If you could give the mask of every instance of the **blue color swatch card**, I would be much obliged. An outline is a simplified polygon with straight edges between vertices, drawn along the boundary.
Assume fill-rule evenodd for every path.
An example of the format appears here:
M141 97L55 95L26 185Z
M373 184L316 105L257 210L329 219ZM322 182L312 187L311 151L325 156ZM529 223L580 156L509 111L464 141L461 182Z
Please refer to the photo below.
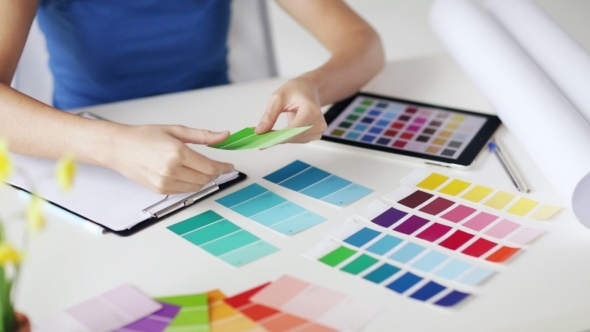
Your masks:
M312 227L327 220L325 218L307 210L285 199L257 184L253 184L217 200L218 203L232 210L237 213L284 235L292 235Z
M298 160L264 177L264 179L287 188L301 193L313 198L338 206L343 206L353 202L373 192L373 190L349 181Z

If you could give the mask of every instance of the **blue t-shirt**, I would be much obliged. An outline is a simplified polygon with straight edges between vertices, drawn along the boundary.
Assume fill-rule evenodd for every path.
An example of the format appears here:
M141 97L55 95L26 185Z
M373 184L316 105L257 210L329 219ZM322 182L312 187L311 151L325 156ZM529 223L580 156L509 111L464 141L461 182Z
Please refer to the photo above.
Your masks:
M49 64L54 76L54 106L61 109L70 109L97 104L186 90L228 83L227 46L231 0L41 0L37 14L40 26L46 37L50 57Z

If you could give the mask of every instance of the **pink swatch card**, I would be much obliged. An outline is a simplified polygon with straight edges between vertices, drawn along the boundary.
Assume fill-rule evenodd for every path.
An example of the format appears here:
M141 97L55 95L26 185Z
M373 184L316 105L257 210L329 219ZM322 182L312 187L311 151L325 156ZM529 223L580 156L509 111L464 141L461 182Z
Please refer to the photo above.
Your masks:
M251 298L252 302L260 304L298 316L338 330L356 331L360 329L380 312L382 308L369 302L353 298L343 293L309 283L300 279L285 275L259 292Z

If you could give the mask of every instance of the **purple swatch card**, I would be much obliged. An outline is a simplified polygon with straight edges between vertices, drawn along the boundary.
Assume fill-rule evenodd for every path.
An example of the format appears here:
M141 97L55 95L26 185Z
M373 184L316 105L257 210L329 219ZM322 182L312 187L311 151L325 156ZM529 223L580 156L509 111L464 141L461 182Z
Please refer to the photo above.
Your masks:
M162 305L162 309L150 315L132 323L121 328L114 332L163 332L168 326L178 313L182 309L178 306L160 302Z

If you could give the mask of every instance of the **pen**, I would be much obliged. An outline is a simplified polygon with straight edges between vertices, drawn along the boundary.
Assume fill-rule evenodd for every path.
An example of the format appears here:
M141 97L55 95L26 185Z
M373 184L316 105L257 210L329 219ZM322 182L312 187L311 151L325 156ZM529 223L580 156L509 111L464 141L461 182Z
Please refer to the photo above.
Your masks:
M43 208L50 212L68 221L77 225L83 229L91 233L101 235L105 234L107 232L106 229L90 221L77 216L62 209L44 200L43 204ZM28 193L23 191L19 191L19 195L24 199L30 199L31 195Z
M501 144L498 141L492 140L489 143L489 148L498 158L501 164L505 170L508 174L511 180L519 192L530 193L531 190L518 170L510 158L505 152Z

